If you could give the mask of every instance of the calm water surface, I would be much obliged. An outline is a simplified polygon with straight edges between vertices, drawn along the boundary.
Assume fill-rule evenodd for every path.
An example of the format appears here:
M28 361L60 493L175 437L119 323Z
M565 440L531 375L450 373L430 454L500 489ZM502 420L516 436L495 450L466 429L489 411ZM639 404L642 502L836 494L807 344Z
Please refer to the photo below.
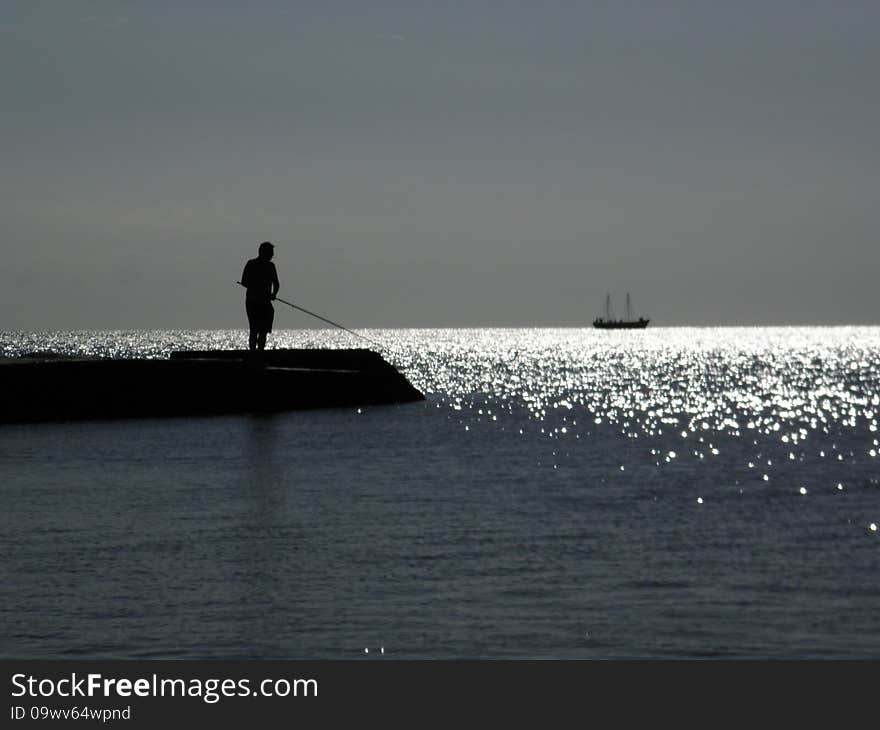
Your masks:
M657 329L640 332L601 332L585 329L365 330L388 346L387 356L428 396L426 403L250 416L0 426L0 655L7 658L355 658L379 653L398 658L520 658L837 657L880 658L880 446L880 328ZM0 333L0 354L34 351L161 357L174 348L243 346L242 331ZM344 332L288 331L275 334L276 346L352 346Z

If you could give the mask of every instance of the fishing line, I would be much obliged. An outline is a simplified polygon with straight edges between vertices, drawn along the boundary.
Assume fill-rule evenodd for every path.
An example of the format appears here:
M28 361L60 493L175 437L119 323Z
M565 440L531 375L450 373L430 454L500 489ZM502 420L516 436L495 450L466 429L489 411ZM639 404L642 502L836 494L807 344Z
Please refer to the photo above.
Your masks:
M352 335L368 342L382 350L387 350L387 348L371 338L361 335L346 327L298 305L276 296L275 300L283 303L293 308L303 312L318 319L341 329ZM244 286L239 280L237 284Z

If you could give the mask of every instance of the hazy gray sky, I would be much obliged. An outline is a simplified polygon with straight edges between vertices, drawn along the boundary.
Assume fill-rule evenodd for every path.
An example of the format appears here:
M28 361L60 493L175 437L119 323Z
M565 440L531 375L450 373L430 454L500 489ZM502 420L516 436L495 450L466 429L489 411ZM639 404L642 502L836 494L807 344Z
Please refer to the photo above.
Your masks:
M3 249L0 329L245 327L243 296L234 283L262 240L275 241L282 296L351 327L524 325L589 326L611 290L621 310L625 291L656 324L863 324L880 322L878 219L880 207L880 2L781 0L462 2L268 2L5 0L0 5L0 239ZM276 327L321 324L279 306Z

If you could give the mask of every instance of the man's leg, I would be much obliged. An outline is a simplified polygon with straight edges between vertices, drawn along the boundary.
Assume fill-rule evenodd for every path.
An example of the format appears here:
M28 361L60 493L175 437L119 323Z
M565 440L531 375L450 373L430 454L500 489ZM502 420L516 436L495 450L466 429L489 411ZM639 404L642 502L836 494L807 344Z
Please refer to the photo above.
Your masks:
M267 335L271 330L274 318L274 309L270 302L266 302L265 308L261 324L259 328L258 347L261 350L265 350Z
M258 318L259 314L256 310L253 302L249 300L246 300L246 311L249 329L249 338L248 345L250 351L255 351L257 346L259 327L259 322Z

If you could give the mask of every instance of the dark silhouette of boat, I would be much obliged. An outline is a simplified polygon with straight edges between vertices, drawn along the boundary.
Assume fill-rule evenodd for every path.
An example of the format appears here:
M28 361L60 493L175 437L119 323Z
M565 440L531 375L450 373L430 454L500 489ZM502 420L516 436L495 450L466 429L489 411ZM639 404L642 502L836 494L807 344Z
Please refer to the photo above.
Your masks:
M390 404L424 400L424 396L377 353L364 349L333 350L319 349L278 349L255 353L244 350L185 351L171 353L170 359L123 359L66 357L44 353L0 360L0 423L166 416L181 416L282 411L296 409Z
M610 293L606 295L605 315L594 320L593 324L594 328L603 329L645 329L650 320L644 317L634 318L631 305L630 294L626 294L626 303L627 315L625 319L619 319L615 318L612 310Z

